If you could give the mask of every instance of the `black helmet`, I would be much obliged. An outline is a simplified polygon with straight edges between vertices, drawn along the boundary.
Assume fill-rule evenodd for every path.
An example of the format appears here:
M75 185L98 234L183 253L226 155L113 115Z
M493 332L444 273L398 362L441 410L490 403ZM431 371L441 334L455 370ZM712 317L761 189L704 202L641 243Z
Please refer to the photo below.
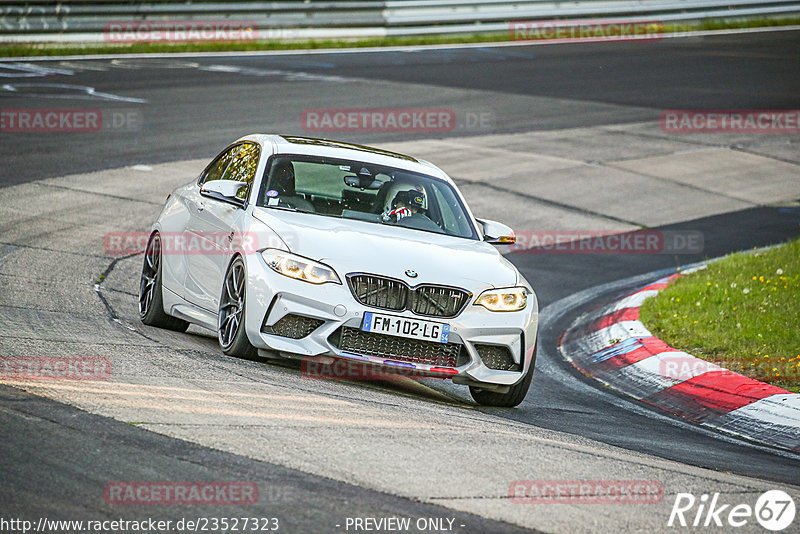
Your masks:
M396 208L399 203L402 203L409 207L413 207L419 209L423 209L424 203L424 198L423 193L415 190L399 191L393 200L392 207Z

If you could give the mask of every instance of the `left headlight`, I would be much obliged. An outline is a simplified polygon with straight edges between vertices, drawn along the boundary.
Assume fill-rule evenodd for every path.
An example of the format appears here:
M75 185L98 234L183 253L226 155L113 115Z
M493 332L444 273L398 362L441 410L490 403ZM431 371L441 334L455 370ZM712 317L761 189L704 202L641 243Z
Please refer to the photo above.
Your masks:
M480 305L491 311L498 312L509 312L522 310L526 307L528 290L523 287L508 288L489 290L483 292L475 302L476 305Z
M321 263L288 252L275 249L267 249L261 252L262 256L269 267L280 274L292 278L315 284L334 283L341 284L339 277L333 269Z

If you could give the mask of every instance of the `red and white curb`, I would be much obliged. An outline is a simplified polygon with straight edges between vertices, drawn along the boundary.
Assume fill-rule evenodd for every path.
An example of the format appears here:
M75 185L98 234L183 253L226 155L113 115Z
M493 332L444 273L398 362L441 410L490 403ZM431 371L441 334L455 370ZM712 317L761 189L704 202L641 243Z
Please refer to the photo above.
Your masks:
M651 334L639 320L639 309L644 301L666 287L670 281L681 274L674 274L643 287L616 302L593 310L578 318L562 336L559 348L566 359L581 372L625 394L706 427L800 453L800 395L742 375L673 348Z

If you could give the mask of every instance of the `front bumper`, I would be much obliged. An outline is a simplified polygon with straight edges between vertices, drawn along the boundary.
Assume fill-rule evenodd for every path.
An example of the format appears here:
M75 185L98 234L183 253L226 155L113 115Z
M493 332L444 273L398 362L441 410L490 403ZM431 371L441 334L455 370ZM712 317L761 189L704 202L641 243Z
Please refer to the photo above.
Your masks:
M520 381L532 364L538 323L538 306L534 293L529 297L527 307L519 312L491 312L480 306L472 305L475 299L485 288L464 288L474 290L470 302L456 318L418 316L409 311L393 311L364 306L355 299L346 283L315 285L278 274L267 267L259 254L249 254L246 259L248 274L248 290L246 302L246 332L251 343L257 348L276 351L287 357L301 358L334 357L412 371L414 376L429 376L453 379L457 383L476 385L483 384L510 386ZM364 353L341 346L341 333L345 327L360 331L365 311L450 324L450 343L460 345L456 362L443 365L435 362L411 361L404 354L382 355ZM272 327L289 314L318 320L309 322L311 332L298 339L272 333ZM507 349L515 364L515 370L503 370L490 368L481 357L481 351L487 356L486 345ZM394 341L404 339L387 335Z

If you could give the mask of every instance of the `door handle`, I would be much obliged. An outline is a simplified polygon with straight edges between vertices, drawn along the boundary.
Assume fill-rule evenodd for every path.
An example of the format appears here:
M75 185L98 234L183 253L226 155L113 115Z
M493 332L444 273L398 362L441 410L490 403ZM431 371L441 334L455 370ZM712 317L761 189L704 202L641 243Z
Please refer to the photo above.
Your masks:
M199 202L196 207L197 211L203 211L205 207L204 203L203 202Z

